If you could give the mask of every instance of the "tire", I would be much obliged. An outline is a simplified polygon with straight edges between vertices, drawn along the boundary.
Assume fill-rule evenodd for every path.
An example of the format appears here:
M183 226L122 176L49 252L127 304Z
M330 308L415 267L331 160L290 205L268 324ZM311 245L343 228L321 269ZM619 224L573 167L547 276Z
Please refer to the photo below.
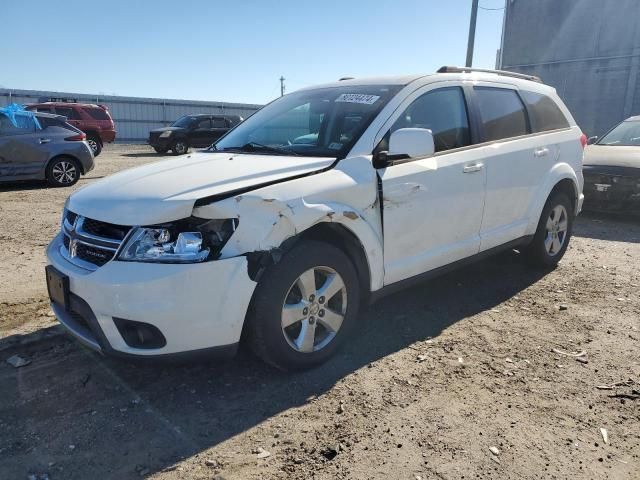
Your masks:
M301 241L276 264L268 269L260 280L253 297L247 335L252 350L266 362L282 370L303 370L321 364L335 353L349 335L356 322L360 298L360 288L356 271L348 257L339 249L326 243L314 241ZM321 294L329 289L328 299ZM314 270L314 277L308 276Z
M153 147L156 152L156 153L161 154L166 154L168 151L169 150L165 148Z
M179 139L175 141L174 141L172 145L171 149L174 155L182 155L187 153L189 149L189 145L187 141L183 139Z
M91 149L93 153L94 157L96 157L101 153L103 146L101 141L98 136L92 135L88 135L87 138L87 142L91 148Z
M525 250L529 263L536 266L551 268L556 266L565 254L571 237L574 217L574 211L573 204L566 194L559 192L550 195L543 209L534 238Z
M48 164L46 171L46 178L49 185L53 187L68 187L74 185L79 180L81 173L81 168L79 162L73 158L64 156L55 158Z

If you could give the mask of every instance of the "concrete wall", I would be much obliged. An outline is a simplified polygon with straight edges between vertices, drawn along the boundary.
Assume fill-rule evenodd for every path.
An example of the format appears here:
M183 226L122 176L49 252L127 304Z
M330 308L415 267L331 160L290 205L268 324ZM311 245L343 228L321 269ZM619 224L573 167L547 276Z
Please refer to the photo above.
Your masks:
M40 98L69 98L76 99L80 102L107 105L116 125L117 135L116 142L125 143L142 143L146 141L150 130L167 125L185 114L210 113L221 113L236 114L246 118L262 106L261 105L234 103L178 100L132 97L112 96L44 91L5 89L0 89L0 107L10 103L17 103L22 104L38 102Z
M501 56L501 68L540 76L544 82L555 87L587 135L601 135L617 123L631 115L640 114L640 0L506 0L506 15Z

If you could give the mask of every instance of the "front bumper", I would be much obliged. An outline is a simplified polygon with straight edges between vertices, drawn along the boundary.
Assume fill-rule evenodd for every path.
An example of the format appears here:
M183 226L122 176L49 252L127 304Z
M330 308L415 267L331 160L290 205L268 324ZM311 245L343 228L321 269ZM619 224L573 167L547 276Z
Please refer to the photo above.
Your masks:
M591 168L584 170L585 183L584 187L585 199L584 210L632 213L640 213L640 169L604 168Z
M70 301L68 310L52 301L52 308L58 319L75 337L87 346L102 353L123 356L153 357L197 352L212 349L233 353L239 341L247 309L256 284L248 276L246 256L195 264L159 264L111 261L94 271L89 271L72 264L61 255L62 240L59 234L47 248L48 263L69 278ZM118 328L114 318L146 323L157 328L166 339L166 344L159 348L134 348L128 344Z
M171 146L173 138L171 137L162 137L164 138L156 137L150 137L148 140L148 144L153 147L158 149L169 150Z

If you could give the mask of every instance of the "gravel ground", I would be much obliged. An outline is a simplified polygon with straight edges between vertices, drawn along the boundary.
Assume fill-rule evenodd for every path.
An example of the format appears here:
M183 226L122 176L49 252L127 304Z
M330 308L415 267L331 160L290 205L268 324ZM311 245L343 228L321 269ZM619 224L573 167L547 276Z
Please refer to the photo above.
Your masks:
M246 351L227 363L152 365L103 359L61 334L49 312L43 273L44 247L58 230L61 210L70 189L45 189L40 183L0 187L0 386L0 479L115 479L312 479L467 479L476 478L639 479L640 468L640 222L599 216L580 216L565 260L552 272L531 271L516 252L509 252L388 297L361 313L359 334L329 363L308 373L284 374L264 365ZM75 189L120 169L157 159L147 146L109 146L97 160L96 168ZM16 353L32 363L19 369L4 361ZM587 352L578 359L560 353Z

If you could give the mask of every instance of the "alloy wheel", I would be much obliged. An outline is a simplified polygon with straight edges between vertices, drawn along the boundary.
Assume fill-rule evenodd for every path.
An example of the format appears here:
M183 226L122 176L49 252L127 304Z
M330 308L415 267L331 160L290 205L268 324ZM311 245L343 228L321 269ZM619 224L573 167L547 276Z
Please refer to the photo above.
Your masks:
M87 143L88 143L94 155L97 153L98 149L98 143L93 139L87 139Z
M556 205L551 211L546 223L546 229L544 245L547 252L550 256L556 256L562 249L566 240L568 228L568 216L566 208L562 205Z
M289 345L295 350L302 353L309 353L320 350L325 347L334 339L341 327L347 310L347 293L345 284L341 276L334 270L329 267L319 266L305 271L291 286L287 294L282 308L281 321L282 331Z
M71 162L65 161L60 161L53 166L52 171L52 175L55 181L61 184L67 184L71 183L75 181L77 175L77 171L75 167Z
M187 144L181 141L176 142L174 149L175 148L176 153L181 154L179 155L186 153L187 149Z

